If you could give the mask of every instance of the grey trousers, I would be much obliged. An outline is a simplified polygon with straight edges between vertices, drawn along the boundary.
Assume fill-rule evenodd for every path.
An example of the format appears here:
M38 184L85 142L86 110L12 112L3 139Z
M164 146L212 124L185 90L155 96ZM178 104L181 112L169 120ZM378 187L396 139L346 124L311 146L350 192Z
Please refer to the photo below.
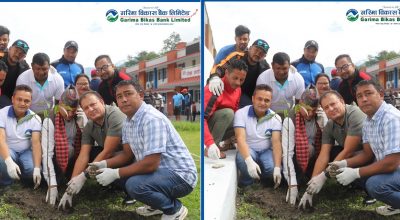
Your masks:
M209 129L213 137L214 141L214 143L218 145L219 143L220 142L234 136L233 122L234 118L234 111L229 108L226 108L215 111L211 118L208 121L208 123Z

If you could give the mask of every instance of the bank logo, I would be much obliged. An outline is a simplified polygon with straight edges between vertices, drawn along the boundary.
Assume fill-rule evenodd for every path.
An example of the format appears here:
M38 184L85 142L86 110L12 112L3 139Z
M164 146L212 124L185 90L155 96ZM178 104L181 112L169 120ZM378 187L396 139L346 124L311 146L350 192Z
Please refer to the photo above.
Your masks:
M106 17L109 22L114 22L118 20L119 15L117 11L113 9L111 9L106 12Z
M353 22L357 20L359 16L359 12L357 10L353 9L349 9L346 13L347 19L348 20L352 22Z

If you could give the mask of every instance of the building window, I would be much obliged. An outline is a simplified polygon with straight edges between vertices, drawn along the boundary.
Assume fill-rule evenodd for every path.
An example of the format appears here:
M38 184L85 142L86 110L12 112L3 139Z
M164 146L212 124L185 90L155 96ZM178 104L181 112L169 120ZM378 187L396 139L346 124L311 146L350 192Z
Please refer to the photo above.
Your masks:
M185 63L180 63L182 64L178 64L178 68L183 68L181 69L185 68Z
M147 82L152 82L153 80L153 71L151 71L147 73Z
M192 66L195 66L196 64L196 60L194 60L196 59L192 60Z
M193 101L198 102L200 102L201 99L200 94L201 96L200 90L194 90L194 92Z

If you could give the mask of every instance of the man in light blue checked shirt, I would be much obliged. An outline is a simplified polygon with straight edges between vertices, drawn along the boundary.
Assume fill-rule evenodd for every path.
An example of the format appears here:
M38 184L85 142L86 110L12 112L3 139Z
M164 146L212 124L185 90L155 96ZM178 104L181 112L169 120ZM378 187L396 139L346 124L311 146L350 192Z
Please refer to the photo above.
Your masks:
M145 204L145 206L137 208L136 211L139 215L147 216L163 214L161 219L184 219L188 211L177 198L183 197L189 194L197 184L197 171L193 158L179 135L169 120L163 114L153 107L143 102L143 90L137 82L131 81L121 81L116 87L116 97L119 108L127 117L123 127L122 134L123 153L107 160L93 163L96 167L100 168L99 173L96 177L97 181L104 186L109 184L118 179L122 178L125 183L125 187L130 196ZM135 157L137 162L124 166L134 159Z
M357 102L360 108L367 116L363 128L363 151L355 156L349 159L334 162L340 169L341 174L336 176L337 181L346 186L358 178L366 178L366 189L371 196L385 203L385 206L376 207L377 214L388 216L400 213L400 138L397 137L400 132L400 112L390 104L386 104L383 100L383 90L381 86L378 82L371 80L364 80L357 84L356 89L356 96ZM375 157L375 162L366 166L365 165ZM351 167L360 167L358 168L349 168Z

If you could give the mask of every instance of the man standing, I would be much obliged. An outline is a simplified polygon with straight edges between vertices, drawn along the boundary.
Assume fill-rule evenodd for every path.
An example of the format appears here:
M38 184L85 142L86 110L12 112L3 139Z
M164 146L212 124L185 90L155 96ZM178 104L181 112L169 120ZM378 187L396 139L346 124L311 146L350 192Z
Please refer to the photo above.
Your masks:
M30 110L29 109L32 97L32 91L27 85L21 85L16 87L12 99L12 105L3 108L0 111L0 186L4 186L12 184L14 180L25 179L32 179L36 189L40 184L41 180L40 166L41 168L41 147L40 143L41 119Z
M369 80L373 78L366 73L359 71L352 62L350 56L346 54L343 54L338 56L335 60L335 64L338 75L343 79L339 85L338 91L344 99L346 104L352 104L356 102L355 91L355 87L360 81L365 80Z
M176 121L180 121L180 116L182 107L184 100L184 98L182 94L176 91L175 95L172 97L173 101L174 114L176 119Z
M115 94L115 87L117 83L123 80L127 80L131 79L131 77L125 73L121 72L120 73L112 62L110 57L107 55L101 55L96 58L94 63L96 68L96 72L101 75L100 76L102 80L99 86L97 91L101 96L104 101L105 104L110 105L113 103L117 104L116 103Z
M104 160L112 157L115 151L120 148L122 124L126 117L117 107L106 105L98 93L94 91L89 91L82 95L79 100L79 104L88 118L89 120L83 130L81 142L81 149L78 157L75 163L71 180L69 181L68 186L60 202L59 207L65 208L68 203L72 207L72 197L80 191L88 177L87 172L84 172L87 167L89 162L94 161L94 162ZM95 146L95 142L99 145Z
M331 74L332 80L330 82L330 88L333 90L338 91L339 87L340 84L342 80L340 76L338 74L336 69L332 69Z
M5 55L8 51L8 47L9 39L10 32L8 28L4 26L0 25L0 59L5 56Z
M367 116L363 128L363 151L355 156L345 160L334 162L338 165L342 164L340 172L336 177L339 183L345 185L349 184L358 178L368 178L365 183L367 191L372 197L385 203L385 206L376 207L376 212L381 215L388 216L400 213L400 167L399 163L400 159L400 140L398 137L400 130L400 112L393 106L383 101L383 90L378 82L371 80L367 80L359 82L356 88L356 98L360 108ZM367 165L373 158L376 161Z
M281 134L282 123L279 115L269 109L272 98L272 88L264 84L260 84L256 86L252 99L253 104L240 109L235 113L234 126L235 134L237 141L238 152L236 156L236 164L240 172L239 187L244 187L253 184L253 179L266 179L273 179L276 188L280 185L281 179L281 165L282 157Z
M20 74L29 69L29 65L26 63L25 58L29 49L28 45L25 41L21 40L16 40L9 49L8 52L1 60L6 63L8 69L7 76L1 88L4 94L11 100L12 95L16 85L17 79L20 75Z
M55 68L50 65L50 59L48 55L44 53L38 53L33 56L32 61L32 69L28 70L24 72L18 77L16 85L26 84L33 89L32 97L32 101L31 110L42 116L46 113L45 112L53 109L54 105L58 104L58 100L59 101L64 90L64 83L63 79L57 72Z
M218 64L226 57L231 53L236 51L241 52L247 51L247 47L250 40L249 35L250 35L250 31L247 27L242 25L238 25L235 29L235 44L225 46L220 49L217 54L215 58L214 65Z
M94 91L98 91L98 88L101 82L101 79L98 74L96 70L94 68L91 72L90 89Z
M163 97L160 93L156 91L154 94L155 98L155 104L156 110L157 108L160 112L164 113L164 102Z
M241 94L241 89L240 87L246 78L247 70L247 66L243 60L233 60L228 66L222 79L225 89L220 96L213 95L213 93L209 91L208 84L204 89L204 142L206 147L205 151L205 155L213 159L225 158L224 154L220 152L218 145L221 141L229 139L234 135L233 125L234 113L239 107L239 102Z
M242 93L240 101L240 108L252 104L251 98L255 87L257 79L261 73L270 68L269 64L266 62L265 57L269 49L269 46L267 42L261 39L257 39L248 50L243 53L234 52L230 54L223 60L218 64L213 67L210 77L209 86L209 90L215 95L219 95L224 91L223 83L220 77L224 77L223 76L228 65L234 60L238 59L243 60L246 64L248 68L247 74L246 78L241 87Z
M116 87L116 96L119 108L126 114L127 118L124 123L122 136L123 152L112 158L98 162L93 163L94 167L101 168L96 178L101 185L105 186L120 178L126 178L125 187L130 196L144 203L146 205L135 210L139 215L148 216L162 214L161 219L184 219L188 212L187 208L176 198L187 196L197 184L197 173L195 163L183 141L169 120L165 116L150 105L146 104L142 101L143 95L143 91L137 82L129 81L121 81ZM135 158L135 163L130 162Z
M75 85L75 77L79 74L84 73L84 69L82 65L78 63L75 62L76 57L78 53L78 44L74 41L67 41L64 47L63 56L59 59L51 63L51 64L57 71L62 77L64 81L64 87L66 87L70 85Z
M291 106L298 102L301 96L305 89L304 86L304 81L301 75L297 72L290 68L290 58L286 53L282 52L277 52L273 57L272 65L272 69L266 70L258 77L256 85L262 84L266 84L270 86L273 90L271 105L271 109L283 117L285 111L289 110ZM293 99L295 99L295 103L293 103Z
M317 42L313 40L308 40L310 41L307 41L304 47L304 51L303 56L299 59L293 62L292 64L297 70L303 78L304 79L305 87L306 89L310 84L315 85L316 85L315 78L319 73L324 73L324 69L323 65L315 61L315 60L317 56L319 47Z
M182 90L182 91L184 98L184 109L187 121L190 121L190 114L191 108L190 110L191 102L191 95L186 88Z
M299 204L299 207L306 207L307 201L311 206L313 195L319 193L327 179L327 174L325 170L328 166L328 162L342 160L351 157L357 150L361 150L362 146L361 145L362 127L366 116L357 106L350 105L346 105L340 94L333 90L325 93L320 97L320 104L329 120L322 132L322 141L321 150L315 164L313 171L311 180L308 183L308 187ZM334 144L338 142L338 146Z
M8 69L7 65L2 61L0 59L0 109L6 106L11 105L11 101L7 96L3 94L1 87L4 83L5 79L7 75Z

